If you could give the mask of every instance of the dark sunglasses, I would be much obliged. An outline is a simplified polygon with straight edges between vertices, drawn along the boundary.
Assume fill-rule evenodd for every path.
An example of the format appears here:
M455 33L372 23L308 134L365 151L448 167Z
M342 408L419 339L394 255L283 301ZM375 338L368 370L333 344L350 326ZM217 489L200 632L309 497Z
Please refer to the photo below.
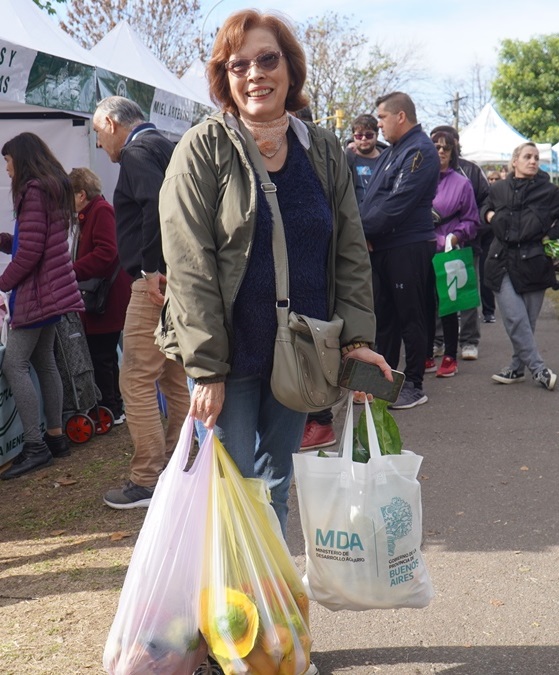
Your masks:
M435 147L437 151L443 150L445 152L449 152L453 149L449 146L442 145L438 144L435 144Z
M368 131L369 132L359 133L354 133L353 136L356 140L361 140L364 138L368 140L372 139L376 136L376 132Z
M245 77L253 65L257 65L259 69L268 72L274 71L278 66L283 53L276 51L264 52L253 59L234 59L224 64L225 68L236 77Z

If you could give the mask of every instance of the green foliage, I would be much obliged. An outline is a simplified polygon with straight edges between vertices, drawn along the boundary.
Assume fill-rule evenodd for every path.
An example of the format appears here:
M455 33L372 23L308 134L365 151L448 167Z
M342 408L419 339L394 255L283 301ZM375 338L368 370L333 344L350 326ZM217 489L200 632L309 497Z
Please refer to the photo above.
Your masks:
M393 454L401 454L402 447L402 443L399 429L395 420L388 410L388 402L375 398L370 405L381 452L382 455ZM370 454L367 434L366 413L364 410L360 416L354 437L354 461L368 461ZM367 458L363 460L362 453L358 450L361 448L366 452Z
M66 0L33 0L37 6L41 8L46 10L49 14L54 15L56 11L53 6L53 3L57 3L61 4L66 2Z
M556 94L559 90L559 33L537 36L527 41L506 39L501 42L498 61L497 74L492 86L492 92L500 112L509 123L525 136L536 142L549 142L554 143L559 140L559 98Z

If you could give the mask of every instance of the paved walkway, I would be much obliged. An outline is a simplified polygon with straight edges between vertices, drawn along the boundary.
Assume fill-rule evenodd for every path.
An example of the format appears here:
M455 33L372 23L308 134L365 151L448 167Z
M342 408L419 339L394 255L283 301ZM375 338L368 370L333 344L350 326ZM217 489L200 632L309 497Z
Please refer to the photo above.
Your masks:
M437 595L428 609L333 613L312 602L313 657L322 675L341 673L396 675L426 675L434 672L455 675L549 675L559 672L559 418L559 389L551 393L529 380L511 386L492 383L490 375L509 363L510 345L500 320L494 325L483 324L479 361L459 363L459 373L455 378L439 379L426 374L425 389L430 402L416 409L394 412L406 447L424 457L421 474L424 507L425 555ZM550 302L546 302L537 327L537 341L546 364L559 373L559 323ZM296 498L293 498L288 543L301 568L304 564L304 545L298 520ZM336 424L344 423L340 413Z

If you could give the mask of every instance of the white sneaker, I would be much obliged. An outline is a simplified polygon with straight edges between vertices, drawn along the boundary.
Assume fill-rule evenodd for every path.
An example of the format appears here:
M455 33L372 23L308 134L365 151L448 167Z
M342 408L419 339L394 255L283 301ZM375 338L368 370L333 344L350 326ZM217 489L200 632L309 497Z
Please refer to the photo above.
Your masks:
M310 665L308 669L304 674L305 675L319 675L319 671L315 664L311 661L310 660Z
M478 360L478 349L476 345L471 344L467 344L462 347L461 354L462 360Z
M433 356L435 357L439 357L444 356L445 350L445 346L446 345L443 344L439 345L434 345L433 352Z

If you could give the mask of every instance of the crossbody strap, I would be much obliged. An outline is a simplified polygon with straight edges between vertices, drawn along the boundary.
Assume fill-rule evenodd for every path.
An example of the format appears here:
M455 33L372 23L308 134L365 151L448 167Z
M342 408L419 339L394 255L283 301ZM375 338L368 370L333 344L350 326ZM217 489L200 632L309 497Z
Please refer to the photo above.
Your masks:
M115 280L121 268L120 262L119 262L116 267L109 281L109 287L111 287Z
M240 119L238 121L246 144L247 152L259 177L263 181L258 187L262 189L271 208L273 225L272 232L272 245L274 261L276 293L276 306L278 325L287 325L290 307L288 278L288 264L287 249L283 222L276 194L277 190L276 185L271 181L260 152L254 139Z

